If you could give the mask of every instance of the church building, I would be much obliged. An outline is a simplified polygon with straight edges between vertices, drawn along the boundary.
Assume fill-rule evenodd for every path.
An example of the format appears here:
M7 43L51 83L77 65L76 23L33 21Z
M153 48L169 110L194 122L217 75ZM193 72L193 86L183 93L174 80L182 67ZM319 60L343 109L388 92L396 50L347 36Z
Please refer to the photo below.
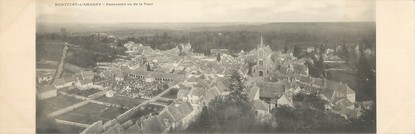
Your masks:
M261 35L260 40L260 42L257 47L257 63L253 68L252 72L253 76L270 76L271 74L271 70L272 72L274 68L273 60L272 62L271 57L273 52L270 47L269 45L265 45L263 42L263 39Z

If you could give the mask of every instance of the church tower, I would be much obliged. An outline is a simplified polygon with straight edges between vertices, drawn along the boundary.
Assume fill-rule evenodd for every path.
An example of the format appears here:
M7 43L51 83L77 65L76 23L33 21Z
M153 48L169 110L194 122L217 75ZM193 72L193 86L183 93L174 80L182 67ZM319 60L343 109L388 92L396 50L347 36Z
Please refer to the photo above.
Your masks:
M269 64L271 63L270 58L271 54L272 56L272 51L269 46L266 46L263 41L263 37L261 36L260 35L260 40L258 45L257 46L257 61L256 65L253 69L253 75L256 76L269 76L272 69L270 65Z
M257 51L258 49L257 54L257 58L258 56L257 61L257 66L259 67L263 67L264 65L264 49L263 38L261 34L260 40L260 44L258 44Z

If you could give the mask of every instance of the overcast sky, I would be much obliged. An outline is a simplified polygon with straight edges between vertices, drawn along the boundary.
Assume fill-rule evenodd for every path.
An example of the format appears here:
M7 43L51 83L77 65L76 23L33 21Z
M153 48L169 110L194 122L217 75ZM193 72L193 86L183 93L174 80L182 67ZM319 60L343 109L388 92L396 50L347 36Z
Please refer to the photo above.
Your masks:
M72 6L70 7L56 6L52 3L38 2L37 6L36 17L38 22L54 22L77 23L114 23L147 22L339 22L370 21L375 21L375 2L372 0L316 0L279 0L265 1L232 0L212 1L206 0L192 1L188 0L174 1L153 1L147 0L148 3L153 3L153 6L135 6L131 7L123 6L106 6L86 7ZM147 2L143 0L139 1L120 0L106 1L100 0L99 3L132 3ZM83 2L98 2L96 1L68 0L80 3ZM58 2L64 2L64 0L58 0Z

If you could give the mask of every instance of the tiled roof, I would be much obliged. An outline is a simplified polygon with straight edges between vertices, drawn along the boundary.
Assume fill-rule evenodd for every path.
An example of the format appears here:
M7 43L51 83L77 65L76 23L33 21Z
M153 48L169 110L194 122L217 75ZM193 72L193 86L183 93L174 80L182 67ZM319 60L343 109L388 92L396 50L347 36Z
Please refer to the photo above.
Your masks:
M181 98L185 97L189 94L190 90L185 89L181 89L178 91L177 98Z
M133 125L121 133L124 134L136 134L140 132L140 128L139 128L138 124L135 124Z
M216 93L218 92L216 92L211 89L210 89L208 90L207 91L204 95L204 97L206 100L208 102L214 98L214 97L218 95L219 94L214 94Z
M162 132L162 129L161 122L159 121L157 116L153 116L147 119L142 122L142 129L141 129L143 133L158 133Z
M326 80L326 88L330 89L337 92L338 93L344 94L345 95L355 93L352 89L350 89L347 85L343 84L328 80Z
M95 74L93 72L89 70L87 71L84 70L82 71L81 72L82 77L87 77L92 76Z
M323 87L324 85L324 80L320 78L313 78L312 84Z
M64 79L66 83L71 82L77 81L75 80L77 79L73 76L67 76L69 77L64 77Z
M304 83L311 83L311 77L310 76L306 76L302 75L300 78L300 81Z
M178 121L184 117L184 115L182 115L182 113L176 108L175 103L170 104L167 108L167 109L170 113L174 120L173 120L174 122Z
M81 85L92 83L94 82L90 79L82 79L84 80L80 80Z
M201 97L205 92L206 91L201 88L194 88L192 89L191 89L189 94L193 96L196 96Z
M197 82L198 78L195 76L190 77L187 81L190 82Z
M260 100L255 100L253 101L255 110L259 110L268 111L267 105L268 104Z
M67 76L69 77L65 77L58 79L55 80L54 83L55 86L62 85L67 83L76 81L76 78L73 76Z
M269 98L279 98L284 92L285 91L283 86L284 84L280 82L279 83L271 82L257 82L257 86L260 88L260 93L259 91L260 97Z
M345 98L339 100L334 104L346 107L348 107L355 105L347 99Z
M52 83L56 86L63 85L66 83L64 78L59 78L61 79L57 79Z
M253 100L256 94L259 90L259 88L258 87L255 87L251 88L248 94L248 98L252 100Z
M323 89L322 91L322 95L323 95L330 100L333 101L332 99L334 98L332 98L334 94L334 91L329 89Z

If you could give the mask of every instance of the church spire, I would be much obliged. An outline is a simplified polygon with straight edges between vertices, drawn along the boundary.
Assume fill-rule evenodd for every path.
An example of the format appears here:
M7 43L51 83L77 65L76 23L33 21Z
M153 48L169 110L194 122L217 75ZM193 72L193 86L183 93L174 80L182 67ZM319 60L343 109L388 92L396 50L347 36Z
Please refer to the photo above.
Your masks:
M263 45L263 38L261 34L260 41L260 46L262 49Z

